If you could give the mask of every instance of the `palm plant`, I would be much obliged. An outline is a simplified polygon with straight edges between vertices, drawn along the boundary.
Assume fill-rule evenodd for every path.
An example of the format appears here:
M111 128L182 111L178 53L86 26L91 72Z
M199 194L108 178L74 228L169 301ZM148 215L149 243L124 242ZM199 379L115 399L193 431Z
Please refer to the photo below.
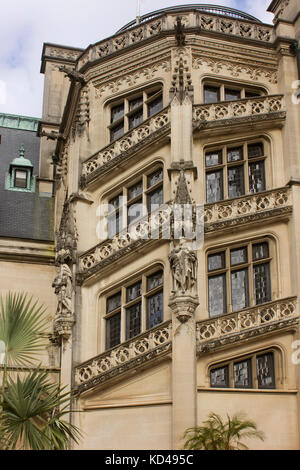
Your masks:
M30 372L24 369L34 365L34 358L46 347L48 320L45 314L45 310L25 294L15 294L9 293L4 300L0 295L0 363L4 364L0 408L0 449L11 449L22 448L35 450L58 449L67 449L70 440L78 442L80 434L77 428L62 418L69 413L71 395L52 382L48 372L41 370L39 366ZM22 372L22 377L18 374L16 381L7 375L8 366L18 366Z
M185 443L183 448L190 450L245 450L249 448L242 441L244 438L257 438L261 440L265 438L263 431L258 431L255 423L247 418L245 414L241 413L236 414L231 418L227 413L227 421L223 421L221 417L215 413L210 413L208 420L204 421L203 425L187 429L184 434Z

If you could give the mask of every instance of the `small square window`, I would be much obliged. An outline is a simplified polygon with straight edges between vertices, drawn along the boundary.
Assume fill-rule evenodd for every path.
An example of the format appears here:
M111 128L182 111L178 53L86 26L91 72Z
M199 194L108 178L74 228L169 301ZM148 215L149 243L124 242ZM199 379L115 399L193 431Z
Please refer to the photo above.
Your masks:
M228 388L229 386L229 367L227 366L223 366L225 367L222 367L211 370L210 375L210 377L211 387L222 388Z
M27 188L27 184L28 172L25 170L15 170L14 187L19 188Z
M205 85L207 86L204 86L204 102L208 104L209 103L215 103L219 101L220 101L220 89L219 87L209 86Z

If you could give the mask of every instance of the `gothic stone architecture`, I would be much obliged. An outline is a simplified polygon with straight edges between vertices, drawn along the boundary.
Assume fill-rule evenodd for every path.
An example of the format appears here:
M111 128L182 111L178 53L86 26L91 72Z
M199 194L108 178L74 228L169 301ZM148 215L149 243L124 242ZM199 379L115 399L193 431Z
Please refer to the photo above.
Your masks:
M300 81L300 6L298 0L273 0L268 9L275 15L273 25L267 25L245 13L223 7L196 5L169 8L148 14L127 25L113 35L84 50L44 43L41 72L45 75L43 114L36 129L26 130L26 117L9 129L14 117L1 116L1 164L7 175L2 180L0 209L1 225L1 287L28 290L46 303L53 322L52 341L44 360L63 383L75 391L73 410L69 418L84 431L80 449L180 449L183 445L182 436L185 429L202 422L211 411L224 415L243 411L266 433L265 441L248 442L251 449L300 449L300 387L298 347L300 276L300 106L297 91ZM14 133L7 148L8 130ZM12 208L8 217L6 204Z

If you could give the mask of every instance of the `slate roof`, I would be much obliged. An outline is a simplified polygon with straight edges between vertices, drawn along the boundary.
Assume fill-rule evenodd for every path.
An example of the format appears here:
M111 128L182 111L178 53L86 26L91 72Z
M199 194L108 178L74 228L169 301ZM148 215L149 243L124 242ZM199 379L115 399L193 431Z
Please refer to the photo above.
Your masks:
M33 118L24 118L20 119L18 125L10 119L1 119L2 115L0 115L0 133L1 138L0 151L0 237L17 238L52 242L54 238L53 233L53 224L54 202L53 198L39 195L37 191L35 193L14 191L5 189L5 177L9 170L9 166L15 158L19 156L20 145L24 144L25 152L25 158L29 159L33 165L33 175L38 175L40 140L36 133L36 129L38 121L36 118L36 125L29 126L26 120Z

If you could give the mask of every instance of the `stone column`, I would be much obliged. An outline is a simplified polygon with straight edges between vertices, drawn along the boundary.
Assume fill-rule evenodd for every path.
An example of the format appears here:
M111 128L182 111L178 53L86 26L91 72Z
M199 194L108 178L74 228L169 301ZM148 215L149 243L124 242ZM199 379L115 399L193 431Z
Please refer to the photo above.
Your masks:
M182 239L175 243L169 257L173 283L172 291L169 300L169 306L173 313L173 322L172 329L173 333L172 346L172 398L173 402L172 407L173 412L172 417L172 443L173 449L182 449L184 444L183 437L184 431L188 428L196 425L197 411L196 350L196 341L195 320L194 313L199 303L197 292L197 255L195 251L191 250L187 240Z

